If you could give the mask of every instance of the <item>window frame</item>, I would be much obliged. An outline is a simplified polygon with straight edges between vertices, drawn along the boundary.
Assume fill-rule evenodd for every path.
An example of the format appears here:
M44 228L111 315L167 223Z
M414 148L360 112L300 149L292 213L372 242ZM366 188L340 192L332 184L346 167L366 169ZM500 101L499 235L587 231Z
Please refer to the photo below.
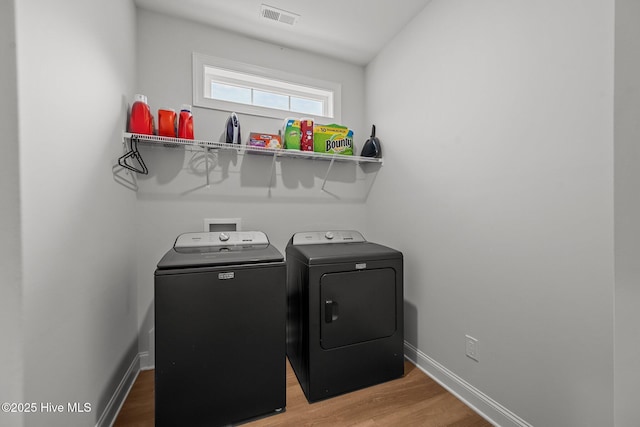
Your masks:
M239 62L223 58L193 52L193 106L224 111L230 111L269 118L282 119L289 117L312 117L316 122L333 123L341 123L341 84L313 78L282 71ZM218 76L215 81L225 84L245 87L249 85L254 89L306 99L317 100L322 97L321 92L332 92L332 99L328 99L332 104L325 107L325 115L318 115L221 100L211 99L211 79L207 75L206 67L218 69L223 77Z

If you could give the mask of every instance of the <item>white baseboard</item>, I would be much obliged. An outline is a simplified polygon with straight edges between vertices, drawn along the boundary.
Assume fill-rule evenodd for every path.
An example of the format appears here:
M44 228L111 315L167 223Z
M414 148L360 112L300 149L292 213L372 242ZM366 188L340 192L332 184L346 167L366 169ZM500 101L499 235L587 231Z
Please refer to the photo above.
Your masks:
M111 398L107 404L96 424L96 427L110 427L114 424L118 414L128 395L140 371L140 354L137 354L131 363L128 369Z
M155 328L151 328L147 335L148 350L139 353L140 357L140 366L141 370L149 370L155 368Z
M534 427L521 418L448 369L409 343L405 341L404 345L405 357L411 361L426 374L450 392L484 418L495 426L510 427Z
M149 351L139 352L140 364L140 370L150 370L155 368L155 364L153 359L151 356Z
M508 427L534 427L503 406L409 343L405 341L404 346L405 357L415 364L419 369L450 392L484 418L495 426ZM142 352L137 354L97 422L95 427L112 427L116 418L140 371L154 368L152 359L148 352Z

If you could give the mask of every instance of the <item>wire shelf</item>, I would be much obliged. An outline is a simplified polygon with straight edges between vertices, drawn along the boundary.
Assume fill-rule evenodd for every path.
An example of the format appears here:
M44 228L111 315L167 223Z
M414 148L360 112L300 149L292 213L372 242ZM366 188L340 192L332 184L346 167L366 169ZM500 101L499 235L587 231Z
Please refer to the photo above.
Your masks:
M243 144L232 144L214 141L184 139L154 135L140 134L124 132L123 137L126 140L136 139L140 143L152 145L161 145L169 148L173 146L198 147L209 149L214 149L235 150L240 153L259 154L264 154L278 157L299 158L319 160L338 161L361 163L374 163L383 164L383 159L377 158L327 153L322 153L294 150L257 147L248 146Z

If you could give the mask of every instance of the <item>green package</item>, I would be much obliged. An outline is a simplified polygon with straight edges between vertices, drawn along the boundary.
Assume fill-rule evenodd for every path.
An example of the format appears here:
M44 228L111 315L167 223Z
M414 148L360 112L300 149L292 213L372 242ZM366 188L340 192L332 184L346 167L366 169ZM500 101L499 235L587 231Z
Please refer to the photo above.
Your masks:
M288 149L300 150L301 133L300 120L292 118L287 118L289 119L285 119L283 133L283 148Z
M314 152L325 153L348 155L353 155L353 131L348 128L349 127L333 124L328 125L314 125Z

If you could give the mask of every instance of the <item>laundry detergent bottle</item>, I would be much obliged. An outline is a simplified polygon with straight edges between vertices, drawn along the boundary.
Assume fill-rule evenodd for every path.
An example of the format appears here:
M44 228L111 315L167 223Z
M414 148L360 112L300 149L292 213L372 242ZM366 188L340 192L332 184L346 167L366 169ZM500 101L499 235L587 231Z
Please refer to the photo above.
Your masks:
M134 102L131 109L129 124L129 132L141 134L153 134L153 118L147 101L147 97L137 93L134 98Z
M191 111L191 105L184 104L182 105L178 120L178 138L187 139L194 139L193 122L193 117Z

